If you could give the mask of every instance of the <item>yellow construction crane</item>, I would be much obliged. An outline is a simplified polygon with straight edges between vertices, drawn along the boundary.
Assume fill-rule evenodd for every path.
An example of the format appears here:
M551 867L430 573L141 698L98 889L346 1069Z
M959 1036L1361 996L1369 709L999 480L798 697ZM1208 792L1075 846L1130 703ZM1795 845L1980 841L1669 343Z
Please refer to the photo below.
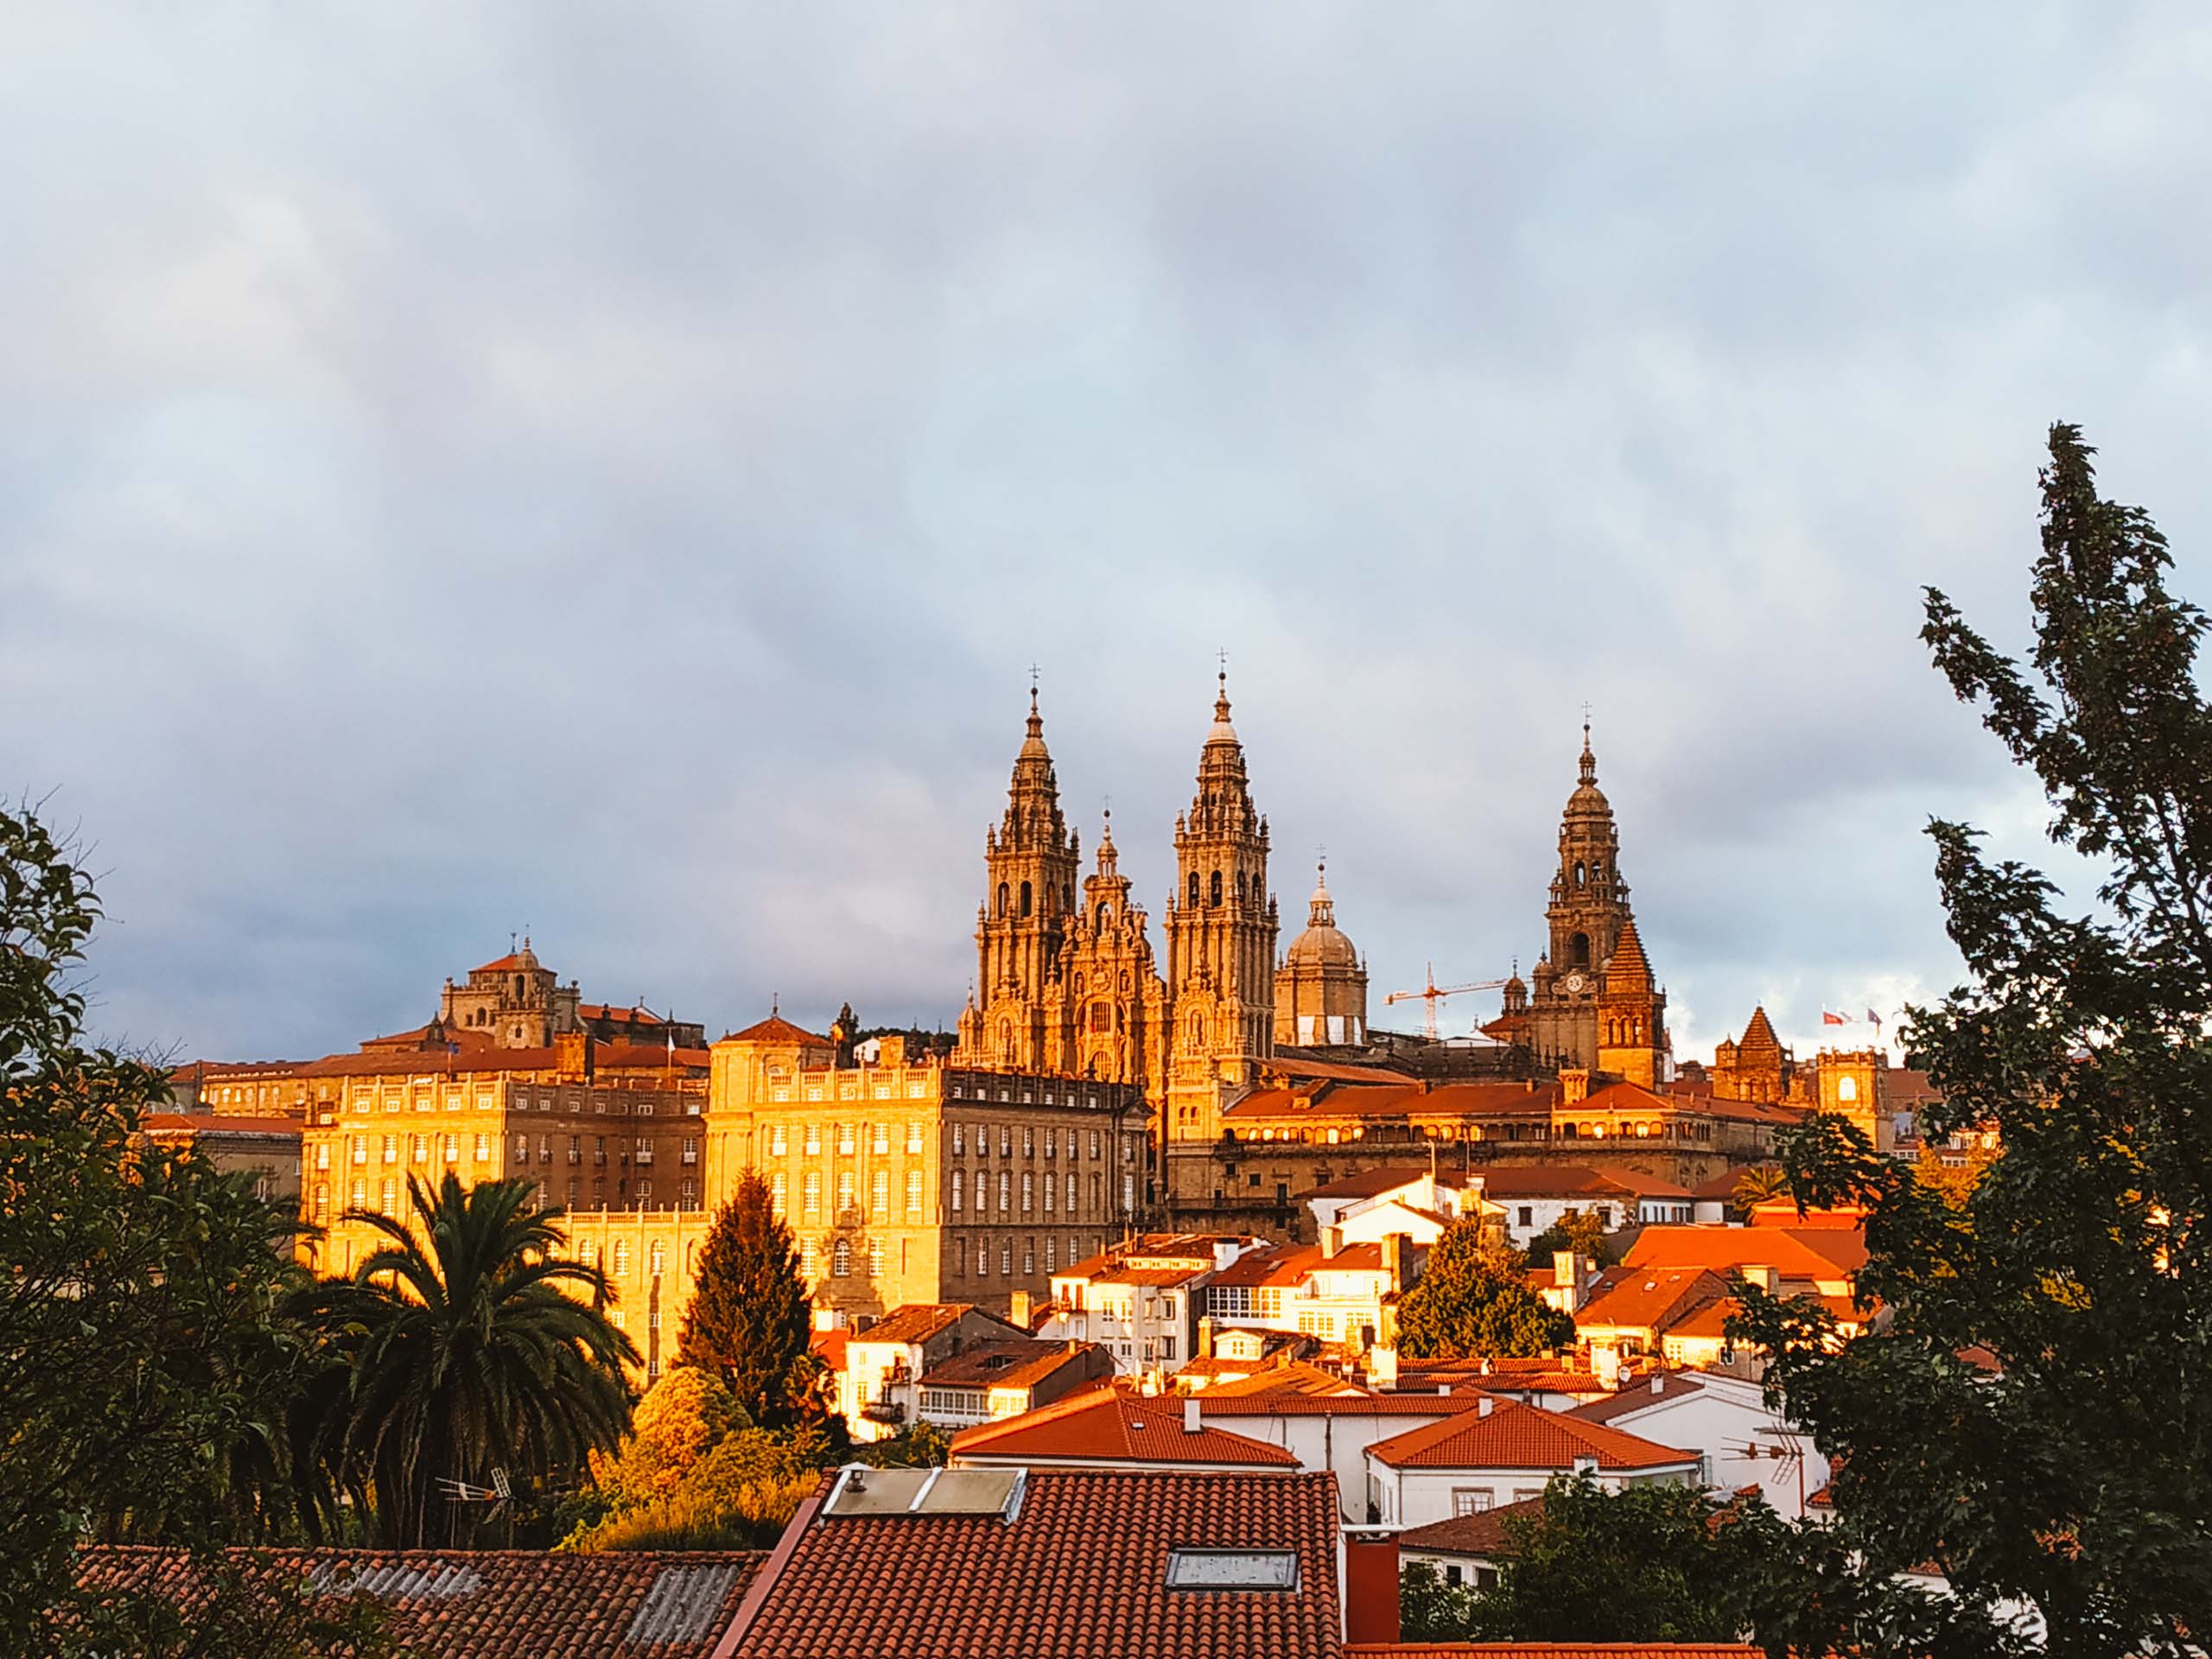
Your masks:
M1427 982L1421 989L1395 991L1385 995L1386 1005L1395 1005L1402 1001L1419 1000L1425 1004L1425 1036L1433 1042L1438 1039L1437 1007L1439 1002L1452 996L1471 992L1502 988L1508 982L1503 978L1440 988L1434 983L1433 963L1427 964Z

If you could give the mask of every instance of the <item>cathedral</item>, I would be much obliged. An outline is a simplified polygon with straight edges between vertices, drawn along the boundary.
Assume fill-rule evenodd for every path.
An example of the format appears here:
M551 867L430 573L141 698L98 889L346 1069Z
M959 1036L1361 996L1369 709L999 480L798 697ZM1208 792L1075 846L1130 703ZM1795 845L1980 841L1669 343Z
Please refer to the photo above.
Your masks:
M1093 870L1083 875L1079 836L1067 823L1034 690L1001 820L986 833L984 893L976 921L976 978L959 1022L953 1064L981 1069L1072 1076L1141 1086L1157 1116L1162 1150L1218 1141L1224 1112L1263 1084L1314 1065L1385 1061L1367 1022L1367 965L1337 922L1324 864L1309 902L1308 925L1278 957L1279 906L1268 886L1269 827L1252 797L1243 748L1233 724L1224 673L1199 750L1193 797L1173 828L1176 878L1164 905L1165 969L1154 958L1146 912L1119 871L1110 814L1102 825ZM1668 1079L1665 1001L1639 938L1618 862L1618 830L1598 777L1586 722L1577 781L1562 814L1546 914L1549 941L1526 984L1516 975L1504 985L1504 1014L1484 1030L1530 1070L1592 1072L1656 1089ZM1396 1039L1386 1058L1402 1065L1407 1039Z

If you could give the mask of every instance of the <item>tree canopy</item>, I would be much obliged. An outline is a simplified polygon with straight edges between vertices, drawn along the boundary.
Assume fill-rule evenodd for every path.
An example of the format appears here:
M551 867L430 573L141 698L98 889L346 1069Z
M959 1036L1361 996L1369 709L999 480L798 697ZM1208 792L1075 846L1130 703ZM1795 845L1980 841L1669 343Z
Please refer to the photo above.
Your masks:
M1526 1285L1521 1256L1487 1240L1477 1218L1470 1217L1452 1224L1432 1248L1419 1281L1400 1298L1397 1319L1398 1350L1408 1357L1532 1357L1572 1345L1575 1332L1571 1316L1548 1306Z
M2018 663L1986 642L1942 592L1928 591L1924 635L1939 668L2048 798L2050 836L2099 872L2094 900L2066 900L2050 877L2024 861L1993 858L1965 823L1933 822L1937 883L1967 978L1937 1005L1909 1010L1908 1039L1942 1096L1921 1125L1926 1140L1994 1130L1999 1148L1969 1185L1945 1191L1834 1118L1815 1118L1785 1148L1792 1190L1808 1205L1863 1204L1870 1255L1859 1290L1890 1310L1887 1327L1840 1344L1819 1309L1750 1294L1742 1328L1771 1351L1770 1391L1834 1460L1839 1535L1872 1576L1936 1562L1959 1595L1922 1652L1968 1651L1987 1643L2001 1603L2025 1605L2047 1628L2050 1651L2093 1656L2183 1651L2187 1632L2212 1630L2212 721L2198 675L2205 617L2169 590L2170 552L2145 512L2099 498L2088 446L2064 424L2053 428L2042 484L2042 550L2031 570L2032 648Z
M718 1377L753 1421L769 1427L788 1422L806 1411L815 1370L810 1350L810 1305L789 1227L775 1213L768 1183L756 1170L747 1170L719 1211L700 1252L692 1294L683 1314L677 1363L708 1370Z

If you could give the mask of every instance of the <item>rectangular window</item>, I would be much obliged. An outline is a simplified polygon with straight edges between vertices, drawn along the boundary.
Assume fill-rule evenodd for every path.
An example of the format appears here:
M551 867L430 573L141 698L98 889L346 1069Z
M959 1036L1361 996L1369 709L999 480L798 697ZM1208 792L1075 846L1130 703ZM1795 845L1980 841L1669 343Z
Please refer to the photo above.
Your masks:
M909 1154L920 1154L924 1148L924 1127L920 1120L913 1120L907 1122L906 1136L906 1150Z
M886 1122L880 1121L872 1125L871 1148L874 1154L880 1154L888 1153L890 1147L890 1125Z
M924 1206L924 1173L918 1168L908 1171L906 1185L906 1211L910 1216L918 1217L922 1213Z
M1125 1173L1122 1179L1122 1209L1124 1214L1133 1213L1135 1208L1135 1175Z
M350 1153L350 1162L358 1165L365 1164L368 1160L368 1141L365 1136L349 1137Z
M1034 1176L1029 1172L1024 1171L1021 1177L1021 1211L1026 1214L1032 1212L1033 1206L1033 1188Z
M318 1143L316 1147L315 1166L318 1170L327 1170L329 1166L329 1147L327 1141Z
M383 1137L382 1161L387 1164L397 1163L399 1160L399 1138L397 1135L388 1134Z
M853 1171L849 1169L839 1172L837 1178L837 1213L841 1216L854 1208L855 1191L855 1176Z
M381 1182L378 1209L381 1212L389 1216L396 1213L397 1208L396 1199L397 1192L396 1182L391 1178L386 1178Z
M572 1166L580 1164L582 1160L582 1136L572 1134L569 1138L568 1154L568 1162Z
M687 1166L696 1165L699 1158L699 1142L696 1137L686 1137L683 1142L682 1162Z
M1054 1158L1056 1150L1056 1136L1053 1131L1048 1128L1044 1137L1044 1155L1048 1159Z
M1045 1245L1045 1262L1046 1270L1048 1274L1057 1271L1057 1238L1053 1236L1047 1236Z
M787 1127L779 1123L771 1127L769 1131L770 1154L774 1156L785 1156L787 1152Z
M1025 1125L1022 1130L1022 1153L1025 1157L1031 1157L1034 1155L1034 1142L1033 1131L1032 1126Z
M819 1216L821 1205L822 1186L820 1172L808 1170L804 1176L803 1193L804 1198L804 1213L810 1217Z
M888 1170L878 1169L873 1173L871 1186L871 1212L877 1217L887 1216L890 1206L889 1198L890 1178Z
M1453 1489L1452 1494L1453 1516L1463 1516L1486 1512L1492 1507L1493 1493L1491 1488L1462 1487Z
M1012 1245L1010 1240L1001 1242L1000 1252L1000 1271L1002 1275L1012 1275Z
M951 1151L956 1155L965 1155L965 1132L963 1125L957 1122L951 1127Z
M955 1168L950 1174L950 1208L952 1213L958 1214L963 1211L963 1172Z
M514 1161L518 1166L527 1164L529 1160L529 1136L525 1134L518 1134L515 1136Z
M352 1182L349 1195L349 1207L356 1211L366 1208L367 1196L366 1182L358 1179Z
M1072 1216L1077 1210L1078 1179L1076 1173L1071 1171L1065 1175L1065 1206L1067 1213Z
M822 1144L820 1124L810 1122L804 1126L803 1147L804 1152L810 1155L820 1154Z
M842 1154L852 1154L855 1150L854 1125L848 1121L836 1124L837 1151Z
M771 1177L772 1202L775 1214L780 1217L786 1212L788 1192L788 1173L779 1171Z
M1098 1130L1093 1129L1089 1134L1088 1154L1092 1160L1096 1160L1101 1156L1101 1137Z
M1010 1212L1012 1187L1011 1173L1003 1169L999 1172L998 1183L998 1210L1002 1214Z
M1012 1154L1012 1137L1010 1126L1001 1124L999 1139L999 1150L1001 1157L1010 1157Z
M1022 1270L1025 1276L1033 1275L1035 1269L1034 1248L1034 1239L1031 1238L1024 1241L1022 1257Z
M448 1133L443 1139L443 1162L448 1165L458 1164L460 1155L459 1135Z
M1054 1212L1057 1182L1054 1174L1048 1171L1043 1176L1043 1208L1047 1214Z

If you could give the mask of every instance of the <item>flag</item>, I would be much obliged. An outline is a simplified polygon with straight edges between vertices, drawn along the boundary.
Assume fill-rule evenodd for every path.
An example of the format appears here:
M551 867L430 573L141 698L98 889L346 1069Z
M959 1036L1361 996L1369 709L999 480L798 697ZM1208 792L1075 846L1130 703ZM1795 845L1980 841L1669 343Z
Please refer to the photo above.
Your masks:
M1866 1014L1866 1020L1878 1031L1881 1028L1882 1021L1877 1014L1869 1007Z
M1844 1026L1849 1023L1847 1017L1839 1013L1833 1013L1823 1007L1821 1013L1821 1020L1824 1026Z

